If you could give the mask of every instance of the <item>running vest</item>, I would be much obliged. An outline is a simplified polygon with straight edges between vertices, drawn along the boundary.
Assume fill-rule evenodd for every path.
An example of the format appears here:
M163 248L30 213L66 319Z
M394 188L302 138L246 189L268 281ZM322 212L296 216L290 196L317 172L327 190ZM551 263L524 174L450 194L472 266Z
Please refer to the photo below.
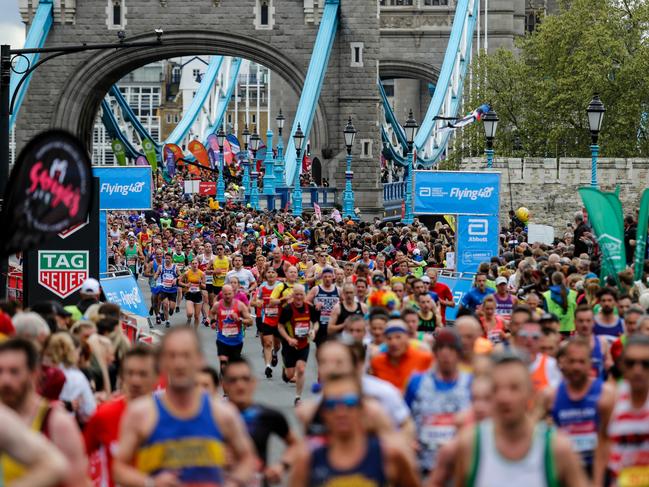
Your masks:
M7 485L20 478L25 474L26 470L24 466L16 462L6 454L2 454L0 464L0 485ZM50 405L47 400L41 398L37 412L30 426L31 431L43 433L47 438L48 422L49 416L52 410Z
M158 416L157 424L149 437L136 452L135 466L140 471L152 477L163 471L176 471L183 486L217 487L222 484L222 470L225 463L225 447L222 434L212 415L210 400L208 394L204 393L201 396L201 407L195 417L186 419L175 417L164 405L159 394L153 396Z
M596 320L593 329L593 334L597 336L603 336L609 343L611 343L620 336L624 334L624 329L623 322L622 318L618 318L614 325L606 325L600 324Z
M195 272L190 268L186 273L186 279L189 286L187 291L190 293L197 293L201 291L200 286L201 281L203 272L199 270Z
M301 284L306 284L306 274L308 270L309 266L308 264L301 261L297 263L298 277L298 282Z
M425 472L430 472L435 468L438 449L445 443L455 436L457 429L455 422L455 415L460 412L469 408L471 404L471 396L470 389L472 378L470 374L459 372L458 378L452 382L445 382L436 377L435 372L427 372L413 376L406 392L406 400L411 410L415 422L417 437L420 447L417 453L420 467Z
M277 281L272 287L265 281L259 288L259 296L263 302L262 307L262 322L269 326L277 327L279 319L279 306L272 306L269 304L273 290L280 284Z
M632 406L628 382L624 382L619 385L619 393L608 427L608 435L611 441L608 468L616 482L611 484L620 487L632 487L649 485L649 396L641 407L636 409Z
M199 258L199 269L200 269L205 272L208 268L208 264L211 264L213 269L213 261L207 258L203 255L198 256ZM206 272L206 284L211 285L213 282L214 276L212 275L208 275ZM215 255L212 255L212 259L214 259Z
M278 278L285 279L286 277L284 269L284 265L285 261L282 260L279 266L277 267L272 264L271 263L272 268L277 272Z
M230 266L228 258L225 256L221 257L215 256L213 263L213 270L216 271L213 277L213 285L217 287L223 287L225 281L225 277L228 271Z
M177 265L176 266L179 274L183 272L185 266L186 258L185 254L182 250L180 254L176 254L175 251L172 254L172 262Z
M338 289L334 286L333 291L326 291L319 285L313 303L315 305L321 302L322 306L320 312L320 325L326 330L333 309L339 301Z
M243 341L244 336L243 332L243 328L238 307L239 300L234 299L231 306L228 308L224 307L223 301L219 301L217 312L217 319L218 323L217 332L217 340L228 345L240 345Z
M355 309L352 311L348 311L341 300L340 302L340 311L338 319L338 323L341 324L345 322L349 316L358 315L363 315L361 304L360 302L355 302Z
M309 304L305 302L301 311L295 305L291 303L290 306L292 312L290 323L286 326L286 330L289 336L297 339L297 349L303 349L308 347L308 334L310 330L311 314Z
M126 246L124 251L126 262L126 264L130 269L134 274L136 272L136 268L138 257L138 248L136 243L132 246L134 247Z
M505 299L500 298L496 292L494 295L497 305L496 310L496 314L500 316L511 316L513 308L513 297L509 293Z
M538 365L535 370L531 371L531 379L533 384L534 390L538 392L542 390L550 384L549 379L547 376L547 371L546 366L548 358L546 354L540 354L541 357L539 361Z
M437 325L436 322L436 316L434 312L431 312L431 318L427 319L422 318L420 314L417 315L419 320L417 331L431 333L435 331Z
M159 266L165 265L162 263L164 262L159 263L154 259L153 258L152 263L153 274L149 279L149 284L152 289L157 287L161 285L161 276L158 276L157 280L154 276L157 272Z
M602 351L601 341L600 341L599 337L595 336L593 337L594 343L591 353L591 363L592 371L591 376L598 378L605 378L604 359L604 355Z
M308 485L314 487L341 486L376 487L382 487L388 485L384 469L384 463L381 445L377 437L370 435L367 439L366 454L356 466L345 470L339 470L332 466L328 458L328 446L322 446L315 449L312 454L311 465L311 473Z
M573 400L569 397L566 384L563 380L558 387L554 404L552 410L552 415L554 422L560 430L564 431L571 439L574 451L580 454L583 464L590 467L594 459L594 453L598 439L598 429L600 420L598 410L598 402L601 395L603 382L599 379L595 379L592 383L585 396L578 400Z
M531 447L523 458L517 461L513 461L502 457L498 451L496 446L493 420L485 420L475 427L475 436L471 466L467 487L483 487L504 486L513 484L528 487L559 487L554 458L551 447L554 430L541 421L536 425L533 435Z
M497 314L493 316L496 323L489 331L485 322L481 320L481 323L483 327L483 332L485 337L490 340L493 344L497 344L503 341L501 332L505 330L505 325L504 321L502 317Z
M177 279L178 275L175 264L172 264L171 268L167 268L167 267L163 265L162 270L160 274L161 284L161 290L166 293L174 293L178 290L174 282Z

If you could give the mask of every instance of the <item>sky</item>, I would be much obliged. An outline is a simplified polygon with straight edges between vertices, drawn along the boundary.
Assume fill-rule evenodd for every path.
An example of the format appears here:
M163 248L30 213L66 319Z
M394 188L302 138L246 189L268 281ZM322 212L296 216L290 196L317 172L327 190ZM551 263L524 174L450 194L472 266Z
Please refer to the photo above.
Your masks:
M0 11L2 15L0 19L0 44L10 44L14 48L22 48L24 41L25 29L19 13L18 4L18 0L0 0Z

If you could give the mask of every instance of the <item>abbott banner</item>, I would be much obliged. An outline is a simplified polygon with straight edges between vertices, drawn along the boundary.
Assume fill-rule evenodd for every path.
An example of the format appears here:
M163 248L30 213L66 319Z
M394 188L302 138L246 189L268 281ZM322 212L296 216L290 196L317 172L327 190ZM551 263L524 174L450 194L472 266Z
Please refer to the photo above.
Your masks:
M100 210L139 210L150 209L152 204L152 174L150 166L94 166L92 174L100 179Z
M500 198L500 173L488 172L415 171L415 181L414 185L415 193L413 210L415 214L474 215L495 215L499 214Z
M148 311L144 303L142 295L135 279L132 275L118 277L100 279L101 286L108 301L119 305L123 310L139 316L148 317Z
M489 262L491 258L498 255L499 241L499 220L497 216L464 215L460 215L457 220L458 224L457 229L458 246L457 269L458 272L475 272L480 263L485 262Z

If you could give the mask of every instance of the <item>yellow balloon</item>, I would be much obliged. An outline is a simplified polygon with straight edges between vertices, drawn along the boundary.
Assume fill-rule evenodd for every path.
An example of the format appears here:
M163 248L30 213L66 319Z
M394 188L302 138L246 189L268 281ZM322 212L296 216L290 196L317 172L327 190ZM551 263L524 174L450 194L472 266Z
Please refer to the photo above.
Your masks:
M529 211L526 207L521 207L517 209L515 214L516 216L521 222L526 223L529 219Z

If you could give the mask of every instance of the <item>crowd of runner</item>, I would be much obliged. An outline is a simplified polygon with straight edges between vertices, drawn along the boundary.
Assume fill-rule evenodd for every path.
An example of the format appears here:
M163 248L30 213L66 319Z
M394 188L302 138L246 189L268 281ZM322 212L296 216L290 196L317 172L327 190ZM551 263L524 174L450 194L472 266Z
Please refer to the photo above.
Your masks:
M472 289L459 298L439 279L454 241L452 222L438 222L432 229L422 224L363 223L333 215L296 218L285 212L258 212L237 204L220 208L213 200L183 195L179 185L169 184L159 191L152 212L114 212L108 216L109 262L117 268L125 266L151 291L150 316L162 338L156 345L132 343L122 334L120 307L106 302L96 279L84 281L76 306L39 302L26 311L7 301L0 306L0 413L1 485L132 486L258 486L284 482L291 486L476 485L649 487L649 295L643 281L635 282L630 271L600 280L598 247L581 211L575 215L570 229L551 246L526 242L525 226L514 218L501 236L501 255L479 266ZM254 392L261 380L293 396L297 424ZM276 435L285 445L278 459L270 456L269 438ZM306 371L309 360L316 361L317 380L307 384ZM219 364L209 364L203 354L206 347L215 347ZM263 370L252 369L251 354L263 355ZM453 321L446 319L448 308L456 308ZM215 343L201 343L211 333Z

